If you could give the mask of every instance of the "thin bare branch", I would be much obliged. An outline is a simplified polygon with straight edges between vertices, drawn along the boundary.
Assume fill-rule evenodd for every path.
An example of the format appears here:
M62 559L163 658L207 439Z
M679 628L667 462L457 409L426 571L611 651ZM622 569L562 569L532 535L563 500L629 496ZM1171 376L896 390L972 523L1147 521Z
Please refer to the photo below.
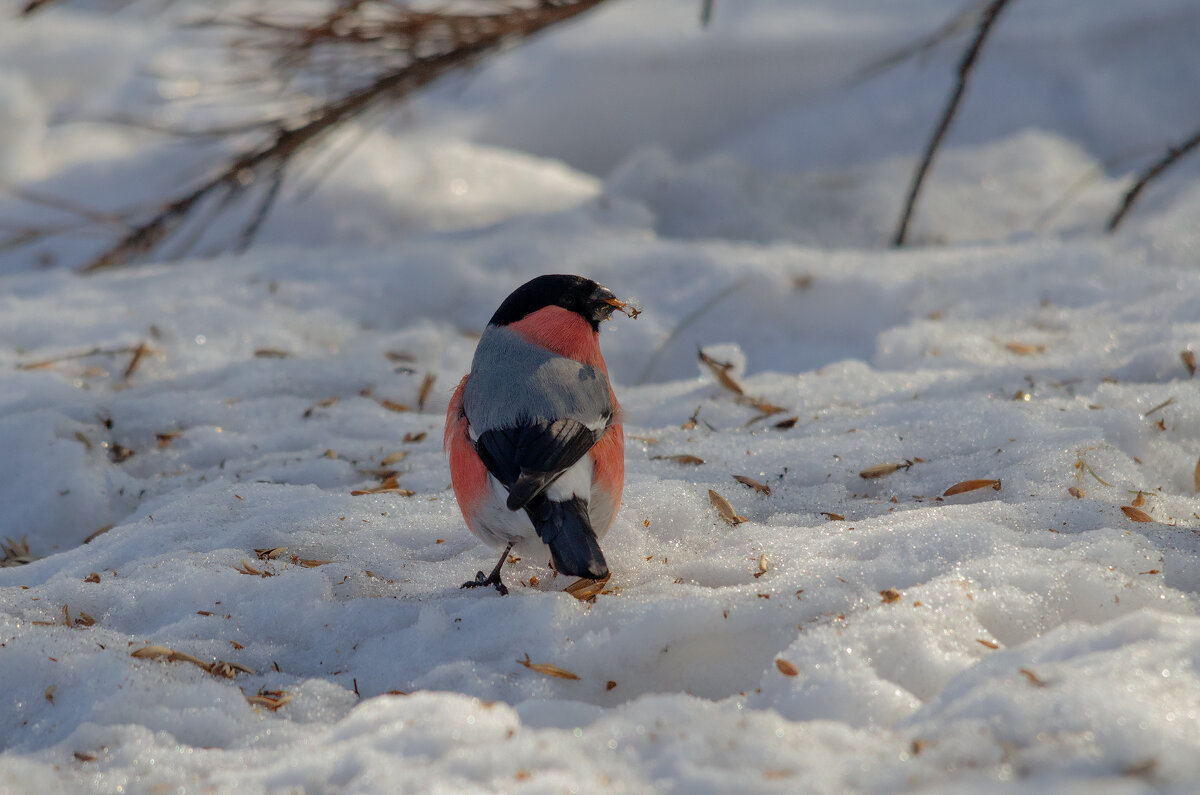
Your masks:
M244 253L252 244L277 198L284 179L285 166L281 165L274 173L269 187L265 192L254 215L242 231L235 249L236 253Z
M935 31L888 53L862 68L845 83L844 88L851 88L895 67L908 60L926 54L945 41L978 23L983 13L987 0L978 0L958 12Z
M1125 194L1120 205L1107 222L1106 229L1108 233L1114 232L1148 184L1162 174L1165 170L1178 161L1195 148L1200 145L1200 128L1186 140L1176 145L1169 147L1168 151L1157 161L1141 173L1133 185Z
M479 59L513 41L522 39L593 8L606 0L542 0L527 7L504 4L504 13L470 15L434 12L420 13L396 5L393 16L380 20L358 20L347 17L363 3L349 3L312 24L290 26L257 18L240 20L242 24L269 29L280 52L295 54L310 50L318 43L345 42L360 45L371 37L379 37L406 59L403 65L388 69L360 87L329 100L299 122L280 125L271 138L239 154L189 192L171 200L80 270L84 274L128 264L144 257L175 233L207 197L224 192L222 203L230 202L257 184L268 184L255 216L242 230L241 241L251 240L275 202L282 171L294 157L325 138L327 133L384 101L401 100L449 72L474 66Z
M930 167L942 140L949 128L962 97L980 51L999 14L1008 4L1010 0L992 0L982 13L974 38L966 50L958 68L957 79L938 124L926 147L924 154L913 176L901 216L891 243L895 248L905 244L909 225L926 173Z
M55 0L30 0L22 8L19 12L21 16L28 16L38 11L47 5L51 4Z
M93 224L108 225L116 226L124 230L129 228L124 217L118 214L100 211L90 208L68 199L38 192L28 188L16 186L0 186L0 191L5 192L24 202L61 211L78 217Z

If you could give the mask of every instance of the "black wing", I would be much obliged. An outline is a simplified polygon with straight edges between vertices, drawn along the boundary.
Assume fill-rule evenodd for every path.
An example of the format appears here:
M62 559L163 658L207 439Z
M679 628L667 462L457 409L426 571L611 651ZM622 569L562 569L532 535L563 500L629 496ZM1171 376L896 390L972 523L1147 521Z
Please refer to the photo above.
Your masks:
M488 471L509 490L507 506L510 510L517 510L525 506L586 454L604 432L594 432L578 421L570 419L560 419L553 421L542 421L511 427L489 430L480 435L475 447Z

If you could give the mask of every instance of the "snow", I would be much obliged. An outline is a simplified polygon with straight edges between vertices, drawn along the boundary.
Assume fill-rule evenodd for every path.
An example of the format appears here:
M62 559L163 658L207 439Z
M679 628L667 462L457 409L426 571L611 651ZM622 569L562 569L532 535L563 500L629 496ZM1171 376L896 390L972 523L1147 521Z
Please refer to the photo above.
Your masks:
M0 538L27 539L32 563L0 569L0 652L6 697L0 728L0 788L6 792L730 792L1193 791L1200 780L1200 546L1195 474L1200 448L1200 396L1180 354L1200 347L1200 169L1188 162L1149 189L1116 236L1100 233L1133 168L1191 130L1184 95L1200 74L1195 3L1163 0L1127 10L1083 2L1009 8L921 200L911 249L884 249L918 149L942 101L962 38L871 80L846 84L863 66L941 25L958 4L718 2L711 30L696 29L697 2L614 3L436 90L409 110L419 125L374 126L310 196L287 192L251 251L75 277L67 267L99 242L82 236L0 254ZM603 545L615 577L593 604L574 600L539 559L505 567L511 596L457 588L495 555L465 531L440 445L444 411L488 316L515 285L547 271L584 273L641 305L642 316L606 323L601 341L625 415L627 471L623 508ZM97 110L138 108L152 86L138 65L160 57L211 68L213 50L177 50L171 9L134 31L123 17L67 4L0 31L0 179L107 209L151 198L213 153L102 121ZM748 396L786 409L765 419L697 362L697 347L725 363ZM187 662L130 655L148 644L253 669L224 679ZM4 196L0 218L60 222L71 216ZM726 524L707 492L722 494L746 522ZM396 470L400 491L351 495L380 485L382 470ZM1000 485L942 497L952 484L994 478ZM274 711L245 697L280 691L291 699ZM1126 517L1139 492L1150 523ZM891 462L895 471L868 480L858 473Z

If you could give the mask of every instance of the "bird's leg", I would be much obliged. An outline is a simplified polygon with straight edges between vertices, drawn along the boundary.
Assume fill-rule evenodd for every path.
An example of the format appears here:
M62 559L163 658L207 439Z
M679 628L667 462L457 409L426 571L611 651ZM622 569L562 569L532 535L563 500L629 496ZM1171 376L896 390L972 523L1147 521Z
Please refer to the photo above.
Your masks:
M508 588L503 584L500 578L500 572L502 567L505 562L514 543L510 542L505 549L496 565L489 575L485 575L483 571L479 571L474 580L463 583L459 588L470 588L482 586L493 585L501 595L508 595Z

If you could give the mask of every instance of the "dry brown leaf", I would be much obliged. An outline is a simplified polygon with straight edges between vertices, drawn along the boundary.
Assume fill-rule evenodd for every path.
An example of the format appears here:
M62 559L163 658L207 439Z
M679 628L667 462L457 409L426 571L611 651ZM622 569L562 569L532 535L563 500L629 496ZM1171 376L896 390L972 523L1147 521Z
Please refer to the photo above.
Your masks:
M415 492L399 487L397 477L393 474L385 479L378 487L369 489L355 490L351 492L351 496L357 496L382 493L396 493L402 496L413 496Z
M989 487L997 491L1001 490L1002 485L1000 479L973 479L960 482L953 485L944 492L943 496L952 496L984 488Z
M824 512L820 512L827 517L831 521L844 521L845 519L844 515L839 514L830 512Z
M81 762L89 762L96 761L97 757L91 754L83 752L75 751L73 755L75 759Z
M876 479L895 472L899 470L911 467L913 462L908 461L898 463L894 462L883 463L871 466L859 472L859 476L864 479Z
M240 566L234 566L235 570L242 574L266 577L273 576L273 573L257 569L252 566L243 558L240 562Z
M254 550L256 557L260 560L270 560L281 556L286 553L287 549L286 547L277 547L273 548L258 548Z
M738 515L730 503L725 497L710 489L708 493L711 504L716 508L723 519L728 523L732 525L736 525L748 521L746 517Z
M246 701L253 705L263 707L270 711L275 711L291 701L293 696L281 690L270 691L266 690L261 690L254 695L246 696Z
M382 481L395 476L399 474L396 469L388 468L359 468L355 471L364 476L379 478Z
M747 424L751 424L774 414L780 413L789 410L785 407L776 405L762 399L749 396L740 396L737 400L738 403L751 406L760 412L759 416L751 419Z
M17 369L31 371L51 368L57 362L53 360L46 360L29 363L21 364L17 364Z
M757 571L752 575L756 578L759 578L769 571L769 559L766 554L762 554L759 559Z
M316 409L331 407L339 402L339 396L332 396L334 397L327 398L314 404L305 410L302 415L303 418L310 418Z
M999 648L999 644L993 641L986 639L981 638L977 638L976 642L990 649L994 650Z
M403 461L408 455L408 451L396 451L384 457L380 463L382 467L387 467L392 466Z
M196 663L205 671L215 676L232 679L240 672L254 674L254 670L240 664L218 660L208 664Z
M886 604L898 601L902 595L900 591L894 588L891 588L880 591L880 595L884 604Z
M262 348L254 350L254 356L257 358L288 358L292 355L289 352L278 349L268 348Z
M1077 486L1072 486L1068 488L1068 493L1075 498L1080 499L1084 497L1085 493Z
M1136 497L1130 504L1134 507L1140 507L1144 505L1145 501L1143 492L1139 490Z
M798 421L798 417L794 416L777 422L772 425L773 428L783 430L789 429L795 426Z
M776 658L775 661L776 666L780 673L786 676L794 677L799 675L799 670L794 664L789 661L782 658Z
M390 361L395 362L411 363L416 361L416 359L412 354L402 351L389 351L385 353L385 357Z
M84 580L84 582L93 583L100 583L100 577L97 572L91 572Z
M407 405L386 399L380 399L379 404L384 408L390 411L397 412L408 412L410 409Z
M317 567L332 563L332 560L308 559L299 558L297 555L292 555L291 560L293 564L308 568Z
M1135 522L1149 523L1155 521L1150 515L1138 508L1131 506L1121 506L1122 512L1131 520Z
M1200 459L1198 459L1194 472L1194 484L1197 491L1200 491Z
M436 380L436 375L433 373L427 373L424 378L418 393L417 405L419 410L423 410L428 397Z
M1181 358L1185 367L1188 371L1190 376L1194 377L1197 370L1197 358L1195 352L1189 349L1188 349L1181 352Z
M1040 687L1045 687L1046 683L1032 671L1026 668L1022 668L1018 671L1027 678L1031 684Z
M550 663L532 663L527 652L524 660L517 660L518 663L530 669L548 676L571 680L580 680L579 676L571 672Z
M679 455L665 455L651 456L649 460L670 460L682 465L701 465L705 463L704 459L688 454L683 454Z
M617 686L617 682L609 679L606 683L606 691L610 691Z
M153 645L147 645L131 653L130 657L151 659L164 658L169 662L187 662L197 666L212 674L231 678L238 671L254 674L253 670L241 665L217 661L209 663L192 655L163 646Z
M771 491L770 487L748 476L742 475L732 475L733 479L747 486L753 488L756 492L771 496Z
M403 439L403 443L418 443L424 440L428 432L422 431L420 432L412 432L406 433Z
M135 455L136 451L113 441L109 451L109 457L112 462L117 463L122 463Z
M54 694L56 690L56 685L49 685L44 692L44 696L47 701L52 705L54 704Z
M1024 343L1013 341L1005 344L1005 347L1011 352L1018 355L1024 356L1044 353L1046 349L1045 345Z
M603 591L611 576L611 574L599 579L587 578L580 578L563 590L581 601L588 601L593 599Z
M172 432L168 432L156 433L157 444L159 449L164 449L170 446L173 441L181 436L182 432L174 431Z
M701 362L707 366L717 380L722 386L738 395L743 395L744 391L740 384L730 376L730 372L733 368L733 364L720 362L707 355L703 350L698 350L698 357Z

